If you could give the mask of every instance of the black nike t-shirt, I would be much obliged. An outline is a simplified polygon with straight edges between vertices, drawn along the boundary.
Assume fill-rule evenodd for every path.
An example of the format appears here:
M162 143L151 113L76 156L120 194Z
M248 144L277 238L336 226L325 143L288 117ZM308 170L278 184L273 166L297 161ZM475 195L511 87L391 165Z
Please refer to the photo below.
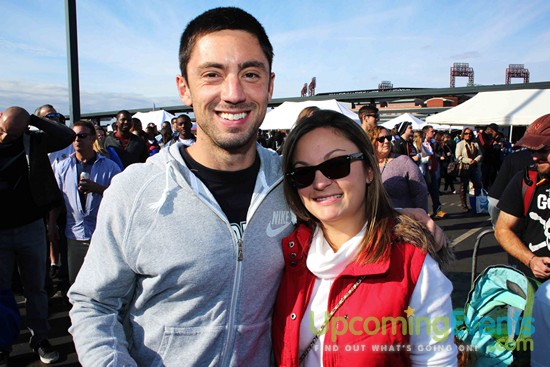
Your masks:
M258 153L252 166L243 170L235 171L221 171L208 168L195 161L187 152L186 147L182 146L180 149L181 154L187 166L206 186L211 192L232 225L237 225L243 231L248 210L254 190L256 180L260 167L260 159Z

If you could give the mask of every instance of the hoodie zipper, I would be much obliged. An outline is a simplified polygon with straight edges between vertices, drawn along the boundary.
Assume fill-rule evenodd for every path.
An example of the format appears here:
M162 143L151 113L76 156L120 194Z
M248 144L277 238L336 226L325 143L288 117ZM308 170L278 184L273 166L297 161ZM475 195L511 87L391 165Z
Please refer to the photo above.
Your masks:
M226 339L226 343L223 349L222 356L222 366L228 366L229 364L228 356L230 355L229 351L231 346L235 343L235 317L237 306L237 302L238 294L240 289L241 281L242 266L243 256L243 243L242 239L237 239L237 261L235 275L232 290L228 321L228 335ZM234 233L233 236L237 236Z

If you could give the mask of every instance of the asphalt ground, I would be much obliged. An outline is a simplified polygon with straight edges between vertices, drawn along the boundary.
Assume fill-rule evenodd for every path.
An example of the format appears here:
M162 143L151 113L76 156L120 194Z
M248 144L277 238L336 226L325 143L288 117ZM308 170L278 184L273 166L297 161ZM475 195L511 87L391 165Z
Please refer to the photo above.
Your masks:
M440 197L444 210L447 214L446 218L436 219L436 223L443 229L450 240L456 256L456 261L443 271L452 282L454 288L452 296L453 305L454 309L463 307L470 289L472 269L472 258L474 246L478 242L477 269L478 273L490 265L507 263L507 256L490 233L484 236L478 241L479 235L492 228L488 215L478 215L468 212L464 213L460 206L459 195L447 194ZM61 297L52 297L50 301L50 323L52 328L50 342L60 353L60 360L54 365L59 366L80 366L71 337L67 330L71 324L68 316L69 304ZM25 316L24 299L19 293L17 299L20 310L23 317L20 337L14 346L10 358L10 367L43 366L36 355L31 351L28 345L30 334L25 327ZM458 188L458 184L454 185Z

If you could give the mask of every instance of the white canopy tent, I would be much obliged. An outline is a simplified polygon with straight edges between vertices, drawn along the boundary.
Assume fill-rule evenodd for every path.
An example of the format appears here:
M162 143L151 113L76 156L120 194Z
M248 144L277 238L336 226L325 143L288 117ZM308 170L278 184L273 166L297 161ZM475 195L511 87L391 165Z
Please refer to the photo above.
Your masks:
M335 100L336 99L330 99L332 100L293 102L285 102L267 113L265 118L260 128L262 130L271 130L275 129L290 130L293 126L298 116L303 109L307 107L314 106L324 109L334 110L343 114L349 117L360 124L358 115L347 107L342 103Z
M407 113L403 113L403 114L393 119L387 121L379 125L384 127L387 129L392 129L398 124L404 121L408 121L412 122L412 126L413 130L421 130L427 123L411 114ZM435 130L443 131L451 129L449 125L434 124L430 124Z
M164 110L153 111L144 113L142 112L138 112L131 117L137 118L141 121L144 129L146 128L147 124L151 123L151 122L156 124L159 131L160 131L163 122L168 121L170 122L174 115Z
M405 121L411 121L413 130L417 130L422 129L423 126L427 123L409 113L403 113L403 114L399 116L378 125L385 127L387 129L392 129L398 124Z
M481 92L469 100L459 105L441 113L430 116L426 118L427 123L432 124L467 125L487 125L491 123L495 123L500 126L526 126L542 115L550 113L550 90L542 89L524 89L520 90L487 92Z

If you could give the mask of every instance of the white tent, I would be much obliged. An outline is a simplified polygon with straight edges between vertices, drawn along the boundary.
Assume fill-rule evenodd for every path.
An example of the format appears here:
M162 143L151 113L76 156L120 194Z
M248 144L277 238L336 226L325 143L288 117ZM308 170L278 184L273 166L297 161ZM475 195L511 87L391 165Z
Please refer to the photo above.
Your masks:
M404 121L408 121L412 122L413 130L421 130L427 123L411 114L405 113L395 118L378 125L385 127L390 130L394 128L399 123ZM451 129L450 125L435 124L430 124L435 130L440 131L447 131Z
M491 123L495 123L500 126L522 125L524 126L528 125L540 116L550 113L550 90L542 89L524 89L520 90L487 92L481 92L469 100L444 112L427 117L426 121L430 124L473 125L487 125Z
M393 128L398 124L405 121L411 121L413 130L420 130L427 123L422 120L408 113L403 113L403 114L397 117L387 121L379 125L384 127L388 129L392 129Z
M307 107L314 106L324 109L334 110L347 116L359 123L358 115L343 104L333 99L332 100L293 102L285 102L267 113L265 118L260 128L262 130L282 129L290 130L293 126L298 116L303 109Z
M158 111L153 111L145 113L141 112L138 112L131 117L139 119L142 123L143 128L145 129L148 123L154 123L157 125L157 129L160 131L162 123L165 121L169 121L170 122L174 115L164 110L156 110Z

